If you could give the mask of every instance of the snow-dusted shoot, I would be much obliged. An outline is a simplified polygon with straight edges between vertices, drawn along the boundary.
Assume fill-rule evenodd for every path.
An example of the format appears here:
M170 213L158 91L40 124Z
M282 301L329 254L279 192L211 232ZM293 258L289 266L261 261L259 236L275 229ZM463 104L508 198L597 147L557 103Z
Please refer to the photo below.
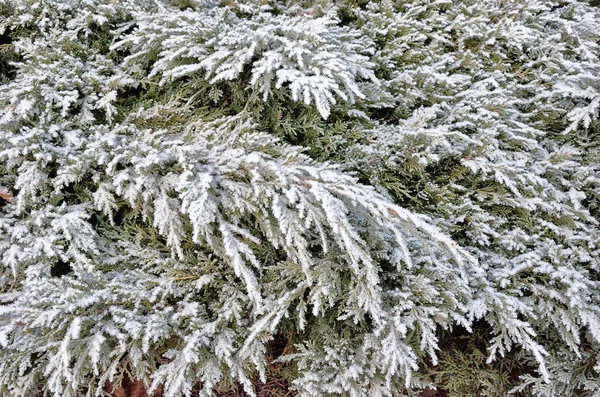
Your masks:
M212 396L234 384L253 397L275 368L285 367L287 383L300 396L412 396L425 386L465 394L459 372L449 384L440 373L456 354L458 336L474 340L458 347L484 353L487 369L504 377L493 392L543 396L600 396L600 9L597 1L569 0L352 1L162 0L0 0L0 397L101 397L132 380L166 397ZM274 339L286 345L282 353L273 348Z

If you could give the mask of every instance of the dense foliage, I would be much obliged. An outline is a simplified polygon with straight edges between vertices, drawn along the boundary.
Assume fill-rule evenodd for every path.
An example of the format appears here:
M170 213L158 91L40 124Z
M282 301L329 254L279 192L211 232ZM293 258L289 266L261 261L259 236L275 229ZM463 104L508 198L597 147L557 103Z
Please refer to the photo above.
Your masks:
M542 396L600 396L600 7L592 2L570 0L240 1L196 0L1 0L0 29L0 396L99 396L128 377L144 381L150 392L161 387L165 396L214 395L214 388L235 381L251 396L275 358L269 343L277 336L290 345L276 361L288 364L291 384L300 396L403 396L434 384L465 395L519 392Z

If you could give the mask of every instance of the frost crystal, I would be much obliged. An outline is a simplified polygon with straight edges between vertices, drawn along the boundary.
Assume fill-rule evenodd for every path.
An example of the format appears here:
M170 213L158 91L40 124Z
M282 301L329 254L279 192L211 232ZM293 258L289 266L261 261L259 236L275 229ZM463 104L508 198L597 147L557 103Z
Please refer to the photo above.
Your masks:
M296 366L291 385L301 396L400 396L428 383L421 370L437 364L445 348L443 337L454 331L485 331L488 362L516 355L531 368L514 388L542 396L598 396L600 362L600 10L596 3L576 0L346 1L190 1L8 0L0 5L0 43L0 76L0 396L30 397L38 394L59 397L99 396L128 377L142 381L150 393L161 389L164 396L214 396L214 388L234 380L252 397L255 382L265 381L272 356L268 341L285 334L292 345L277 361Z

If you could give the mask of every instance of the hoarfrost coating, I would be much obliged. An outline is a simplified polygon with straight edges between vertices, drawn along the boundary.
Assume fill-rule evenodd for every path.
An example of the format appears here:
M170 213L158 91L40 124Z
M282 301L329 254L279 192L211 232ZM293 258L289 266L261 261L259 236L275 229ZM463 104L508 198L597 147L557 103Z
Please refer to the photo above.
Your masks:
M0 396L98 396L127 376L143 381L149 393L161 388L165 396L214 395L215 386L235 380L253 397L253 383L266 380L272 358L268 342L277 335L287 334L293 349L277 360L296 367L291 386L302 396L400 396L429 383L427 374L445 351L444 335L461 329L485 333L488 363L506 357L528 365L515 387L538 396L598 396L600 366L600 135L600 8L586 1L428 1L320 2L120 1L17 0L0 3L2 46L0 68Z

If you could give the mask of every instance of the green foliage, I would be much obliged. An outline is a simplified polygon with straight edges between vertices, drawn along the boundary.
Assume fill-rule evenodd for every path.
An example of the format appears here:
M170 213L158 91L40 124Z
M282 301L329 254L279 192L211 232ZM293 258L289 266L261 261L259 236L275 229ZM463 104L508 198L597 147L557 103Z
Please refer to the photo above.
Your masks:
M475 397L479 396L494 397L507 396L512 389L519 384L519 376L533 369L527 365L525 355L518 351L514 352L491 363L487 362L487 334L490 328L479 323L473 334L468 333L463 330L447 334L443 337L444 349L440 354L438 365L428 367L423 370L424 376L432 381L433 385L442 390L450 397ZM526 392L519 392L515 396L524 397L532 395Z
M500 396L512 391L539 396L598 396L598 353L600 337L600 13L594 5L581 1L532 0L390 1L173 1L17 0L0 4L0 335L0 396L100 396L109 382L117 385L126 377L141 379L150 391L162 388L165 396L214 395L214 389L239 388L252 396L256 382L283 375L300 396L411 396L432 383L454 396Z

